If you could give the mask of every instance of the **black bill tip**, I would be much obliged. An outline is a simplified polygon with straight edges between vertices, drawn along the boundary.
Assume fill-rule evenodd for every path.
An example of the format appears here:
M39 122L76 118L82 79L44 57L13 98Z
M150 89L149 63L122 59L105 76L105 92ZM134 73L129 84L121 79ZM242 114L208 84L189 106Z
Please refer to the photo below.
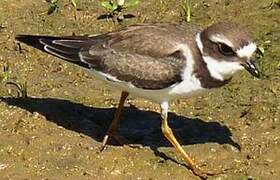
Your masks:
M260 71L252 60L248 60L244 63L243 64L244 68L252 75L257 78L260 79L262 78L262 75Z

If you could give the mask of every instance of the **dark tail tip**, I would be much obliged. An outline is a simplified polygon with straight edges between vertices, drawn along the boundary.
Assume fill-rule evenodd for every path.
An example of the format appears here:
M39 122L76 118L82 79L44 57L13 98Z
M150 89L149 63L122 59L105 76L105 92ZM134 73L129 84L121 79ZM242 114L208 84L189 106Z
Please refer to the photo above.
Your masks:
M44 49L44 45L40 43L40 38L41 40L42 36L26 35L18 35L14 38L18 41L33 47L39 49L39 50L43 50Z
M39 36L29 35L18 35L14 38L18 41L21 42L28 44L31 44L35 42L39 42L39 39L43 37Z

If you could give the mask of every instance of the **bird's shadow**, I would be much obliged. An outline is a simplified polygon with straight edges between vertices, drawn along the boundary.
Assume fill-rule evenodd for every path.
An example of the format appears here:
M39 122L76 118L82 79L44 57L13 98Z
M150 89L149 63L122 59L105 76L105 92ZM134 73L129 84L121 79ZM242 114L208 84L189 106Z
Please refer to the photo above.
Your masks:
M85 106L85 105L61 99L49 98L13 98L1 98L0 100L10 105L16 106L26 110L32 113L37 112L46 117L47 120L55 123L58 125L70 130L87 135L93 138L94 141L101 142L104 135L112 119L115 109L116 108L98 108ZM119 133L127 139L130 144L139 144L143 146L148 146L158 155L166 158L163 154L158 151L158 147L170 146L161 133L160 124L160 117L158 113L151 111L143 111L133 107L125 107L124 115L119 127ZM231 133L229 129L217 122L205 122L197 118L193 119L187 118L183 116L179 116L174 113L169 113L169 123L179 141L182 145L197 144L212 142L223 144L229 144L240 150L240 146L231 139Z

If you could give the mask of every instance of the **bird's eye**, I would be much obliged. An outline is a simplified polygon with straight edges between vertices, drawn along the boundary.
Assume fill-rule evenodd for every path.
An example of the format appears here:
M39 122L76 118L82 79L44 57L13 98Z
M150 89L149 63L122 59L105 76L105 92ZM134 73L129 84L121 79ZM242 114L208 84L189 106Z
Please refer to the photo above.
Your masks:
M219 43L218 46L219 50L223 55L227 56L231 56L235 55L235 53L231 47L230 47L225 44L221 43Z

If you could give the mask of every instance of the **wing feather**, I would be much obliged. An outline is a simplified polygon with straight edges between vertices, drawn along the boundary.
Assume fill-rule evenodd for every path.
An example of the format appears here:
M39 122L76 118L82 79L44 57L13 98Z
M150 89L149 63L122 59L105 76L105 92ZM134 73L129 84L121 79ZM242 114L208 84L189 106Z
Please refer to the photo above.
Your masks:
M130 26L121 30L109 33L93 36L54 37L47 36L19 35L15 38L19 41L70 62L84 67L91 68L114 77L119 80L130 82L137 87L145 89L160 89L168 87L176 83L181 81L181 73L186 64L186 59L183 53L178 49L179 45L186 42L186 31L190 37L194 36L197 32L190 29L186 26L180 24L162 23L156 24L145 24Z

